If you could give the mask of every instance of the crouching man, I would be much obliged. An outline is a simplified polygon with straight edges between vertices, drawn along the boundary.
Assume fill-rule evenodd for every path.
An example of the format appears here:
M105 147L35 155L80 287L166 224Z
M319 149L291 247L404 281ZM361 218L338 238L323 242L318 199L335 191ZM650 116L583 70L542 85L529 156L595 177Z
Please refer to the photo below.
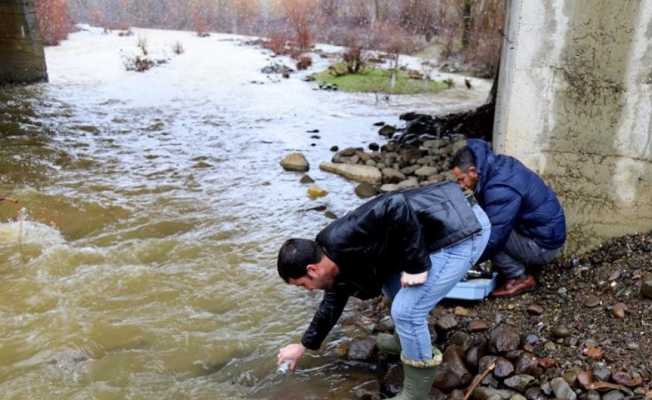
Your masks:
M456 183L447 182L410 190L381 195L331 223L317 235L316 240L292 239L285 242L279 251L277 263L279 275L287 283L307 289L324 289L324 297L300 343L290 344L278 352L278 363L289 362L293 371L306 349L317 350L341 315L349 297L371 299L383 293L392 300L391 313L400 342L395 344L400 350L405 373L402 392L394 399L411 400L427 398L434 378L434 369L441 361L441 352L432 345L427 323L429 313L463 277L484 251L490 235L490 221L472 197L467 197Z

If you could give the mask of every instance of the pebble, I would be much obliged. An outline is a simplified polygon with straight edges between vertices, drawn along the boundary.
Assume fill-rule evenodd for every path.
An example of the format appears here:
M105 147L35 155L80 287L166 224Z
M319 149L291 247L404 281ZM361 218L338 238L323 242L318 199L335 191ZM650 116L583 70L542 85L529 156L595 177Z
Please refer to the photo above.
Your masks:
M600 395L597 391L593 390L591 390L586 393L586 400L601 400L601 396Z
M623 400L625 396L624 395L623 393L617 390L612 390L602 396L602 400Z
M440 329L444 331L447 331L457 326L458 322L456 317L455 316L450 314L446 314L437 319L436 326L439 330Z
M304 184L308 184L316 182L308 175L303 175L300 180L300 183Z
M524 374L519 374L505 379L504 384L508 387L522 393L537 380L533 376Z
M336 219L339 217L336 214L329 210L328 210L324 212L325 217L329 218L330 219Z
M634 372L630 374L630 373L620 371L613 374L612 375L611 379L615 382L623 386L633 388L642 385L642 377L638 373Z
M456 316L467 317L471 315L471 311L468 309L460 306L456 306L454 310L454 313Z
M328 195L328 191L325 190L316 185L312 185L308 188L307 192L309 197L313 199L319 198Z
M609 380L611 376L611 372L604 363L600 362L595 364L592 369L592 373L595 378L600 381L607 381Z
M470 322L468 326L468 330L471 332L479 332L486 331L489 327L488 323L486 321L480 320L475 320Z
M332 146L330 149L331 152L337 152L339 149L339 147L337 146Z
M570 330L566 326L562 325L558 325L553 328L552 332L551 332L554 337L559 338L565 338L570 336L571 334Z
M532 304L527 307L527 312L532 315L540 315L544 313L544 308L540 305L536 304Z
M615 317L619 319L623 319L625 318L625 314L627 310L627 306L623 303L616 303L612 308L612 312Z
M544 400L547 398L546 397L543 393L540 388L536 387L531 387L526 390L525 395L528 400Z
M506 359L499 356L496 360L496 367L493 372L497 378L505 378L512 374L514 370L513 364Z
M597 296L589 295L584 299L583 303L586 307L591 308L597 307L601 302L599 298Z
M640 289L641 296L650 299L652 299L652 276L648 276L642 281L641 286L641 291Z
M554 379L550 383L551 387L556 399L559 400L576 400L577 396L568 383L562 378L559 377Z

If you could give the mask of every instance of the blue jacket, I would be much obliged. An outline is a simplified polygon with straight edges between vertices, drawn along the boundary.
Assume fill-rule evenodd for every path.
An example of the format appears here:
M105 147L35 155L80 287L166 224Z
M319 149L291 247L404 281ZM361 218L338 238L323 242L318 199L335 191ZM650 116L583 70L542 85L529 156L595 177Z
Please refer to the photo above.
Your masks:
M479 178L475 190L476 199L488 216L492 225L490 239L481 260L490 258L503 248L512 230L532 239L540 246L547 249L556 249L562 247L566 239L566 228L564 212L555 194L543 181L540 177L517 160L509 156L494 154L488 142L477 139L470 139L466 143L474 156Z

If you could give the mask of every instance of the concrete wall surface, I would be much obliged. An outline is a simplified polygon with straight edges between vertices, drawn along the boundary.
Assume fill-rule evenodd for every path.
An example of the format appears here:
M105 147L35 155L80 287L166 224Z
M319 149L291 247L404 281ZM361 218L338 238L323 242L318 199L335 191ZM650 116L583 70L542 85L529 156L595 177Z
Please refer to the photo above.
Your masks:
M613 236L652 230L652 0L507 0L508 13L497 104L494 146L498 152L514 156L539 173L558 194L566 211L569 234L568 250L585 250Z
M0 83L21 83L47 80L47 73L42 42L37 27L34 4L34 0L0 0Z

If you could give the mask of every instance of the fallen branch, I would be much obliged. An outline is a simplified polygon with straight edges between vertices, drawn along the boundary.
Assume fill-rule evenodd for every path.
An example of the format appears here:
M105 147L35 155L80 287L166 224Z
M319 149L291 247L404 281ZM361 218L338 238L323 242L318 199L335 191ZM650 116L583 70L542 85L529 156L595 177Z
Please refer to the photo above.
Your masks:
M471 395L473 392L489 373L494 370L496 366L496 362L493 362L480 374L475 377L471 383L464 397L464 400L468 400Z
M5 201L7 201L16 204L18 203L18 200L8 197L1 197L0 195L0 202Z

